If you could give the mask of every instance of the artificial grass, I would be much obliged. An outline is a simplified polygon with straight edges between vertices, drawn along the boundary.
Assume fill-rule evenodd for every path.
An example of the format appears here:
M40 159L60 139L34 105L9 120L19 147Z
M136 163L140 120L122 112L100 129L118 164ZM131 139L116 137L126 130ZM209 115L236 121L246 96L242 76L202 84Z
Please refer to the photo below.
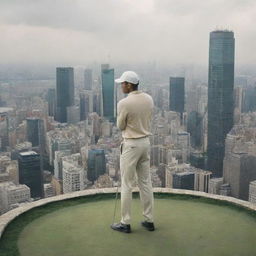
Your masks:
M139 223L142 217L140 204L137 192L133 194L132 217L132 234L124 234L113 230L109 227L112 221L114 205L115 194L99 194L80 197L52 203L32 209L12 221L7 227L0 242L0 255L6 256L31 255L35 256L52 255L74 256L87 255L119 255L121 251L123 255L187 255L191 256L196 255L256 255L256 247L253 243L256 239L256 213L239 206L230 203L208 198L188 195L172 194L158 192L154 193L155 199L155 224L157 229L153 232L149 232L140 227ZM119 221L120 213L120 200L119 198L115 222Z

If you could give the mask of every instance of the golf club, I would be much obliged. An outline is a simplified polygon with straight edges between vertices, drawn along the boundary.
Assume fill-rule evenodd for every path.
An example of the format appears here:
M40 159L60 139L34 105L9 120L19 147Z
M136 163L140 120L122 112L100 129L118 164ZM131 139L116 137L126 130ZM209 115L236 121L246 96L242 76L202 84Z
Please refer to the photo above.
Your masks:
M115 216L116 212L116 208L118 195L118 182L117 184L116 194L115 203L114 212L113 217L112 224L114 224Z

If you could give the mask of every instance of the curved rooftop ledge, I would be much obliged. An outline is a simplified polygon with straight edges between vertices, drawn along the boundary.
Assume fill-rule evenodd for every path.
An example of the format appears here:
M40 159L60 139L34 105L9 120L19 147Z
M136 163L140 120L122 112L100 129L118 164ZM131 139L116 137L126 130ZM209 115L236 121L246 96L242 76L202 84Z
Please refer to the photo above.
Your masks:
M0 216L0 238L1 238L5 229L10 222L20 215L36 207L39 207L51 203L59 201L71 199L81 197L92 195L103 194L109 194L116 193L116 186L111 188L91 189L69 193L43 199L29 203L27 203L4 214ZM238 207L246 209L256 214L256 205L246 201L227 196L218 195L197 191L178 189L154 187L154 194L168 194L188 196L197 197L216 200L229 203L229 204L238 206ZM138 188L134 188L132 192L139 192ZM118 191L120 195L120 186Z

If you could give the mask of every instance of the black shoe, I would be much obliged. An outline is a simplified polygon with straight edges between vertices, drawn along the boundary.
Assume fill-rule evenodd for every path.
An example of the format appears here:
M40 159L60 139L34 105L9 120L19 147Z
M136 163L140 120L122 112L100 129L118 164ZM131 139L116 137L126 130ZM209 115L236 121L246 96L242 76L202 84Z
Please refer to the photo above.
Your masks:
M143 221L142 220L141 225L147 229L149 231L154 231L155 230L154 223L152 222Z
M127 233L131 233L131 228L130 224L124 224L120 222L118 223L111 224L111 228L118 231Z

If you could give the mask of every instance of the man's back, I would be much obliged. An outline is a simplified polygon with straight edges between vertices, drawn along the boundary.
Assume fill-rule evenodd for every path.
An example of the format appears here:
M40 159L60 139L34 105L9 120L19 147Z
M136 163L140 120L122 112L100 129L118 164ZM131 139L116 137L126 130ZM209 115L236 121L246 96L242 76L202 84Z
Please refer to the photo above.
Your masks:
M117 105L117 125L122 131L122 138L137 138L152 135L151 131L151 124L153 112L154 104L152 97L148 94L139 90L136 90L129 93L127 97L119 101Z

